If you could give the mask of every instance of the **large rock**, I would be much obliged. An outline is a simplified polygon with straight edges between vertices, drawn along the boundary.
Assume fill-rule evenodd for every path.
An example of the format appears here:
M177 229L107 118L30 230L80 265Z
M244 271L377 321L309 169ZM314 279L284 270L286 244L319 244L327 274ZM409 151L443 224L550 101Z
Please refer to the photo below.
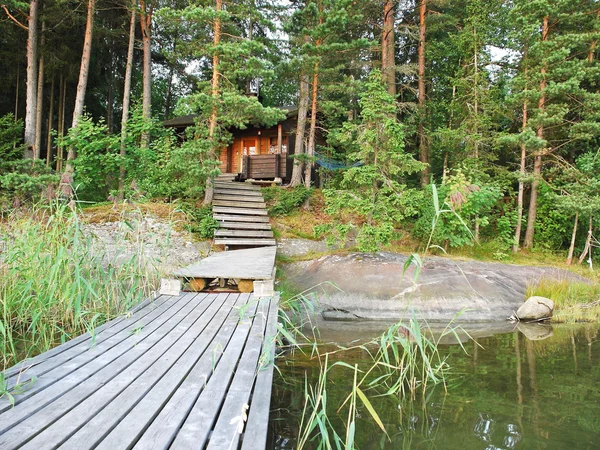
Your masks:
M344 311L345 315L363 319L384 319L395 320L415 316L420 319L446 321L456 318L461 321L503 321L514 313L523 302L527 287L543 279L578 280L584 279L566 271L547 267L533 267L475 261L462 261L438 257L426 257L417 280L413 281L414 265L403 276L403 268L408 256L381 252L373 254L353 253L345 255L329 255L313 260L281 265L285 278L300 292L314 287L314 296L320 304L323 311Z
M533 296L520 306L516 313L517 318L524 321L539 320L550 318L553 312L554 304L552 300L541 296Z

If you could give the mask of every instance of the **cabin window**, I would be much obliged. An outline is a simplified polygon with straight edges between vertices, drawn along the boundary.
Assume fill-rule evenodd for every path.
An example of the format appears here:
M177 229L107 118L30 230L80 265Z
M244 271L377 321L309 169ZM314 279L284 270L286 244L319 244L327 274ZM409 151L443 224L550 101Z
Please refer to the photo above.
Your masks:
M257 140L253 139L248 140L244 139L242 147L243 147L243 155L256 155L257 153L256 141Z
M277 136L271 136L270 139L269 148L269 152L270 154L274 154L278 153L277 142L278 139ZM282 144L281 153L287 153L287 136L283 136L282 139Z

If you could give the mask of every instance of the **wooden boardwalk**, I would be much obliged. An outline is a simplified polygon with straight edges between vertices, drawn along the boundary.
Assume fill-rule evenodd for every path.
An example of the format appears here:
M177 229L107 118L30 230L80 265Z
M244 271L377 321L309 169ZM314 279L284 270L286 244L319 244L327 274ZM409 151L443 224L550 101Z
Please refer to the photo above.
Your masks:
M214 185L213 216L220 224L220 228L215 231L215 243L229 247L250 247L275 246L276 242L270 226L265 202L259 187L245 183L234 182L221 178L217 178Z
M260 450L265 448L269 413L277 316L278 296L258 299L250 294L228 294L184 293L179 296L162 296L145 302L129 314L111 321L96 329L93 335L86 334L16 366L6 372L10 386L35 378L28 390L16 396L14 408L5 397L0 399L0 448L50 449L60 447L66 449L186 449L190 448Z

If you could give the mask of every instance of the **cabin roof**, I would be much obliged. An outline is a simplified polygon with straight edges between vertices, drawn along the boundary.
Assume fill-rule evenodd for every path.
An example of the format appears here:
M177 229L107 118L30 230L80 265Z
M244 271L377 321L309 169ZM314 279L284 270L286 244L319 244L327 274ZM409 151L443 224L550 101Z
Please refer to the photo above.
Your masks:
M195 120L200 115L196 114L189 114L191 115L182 116L167 120L163 122L163 126L177 128L191 126L195 124ZM278 108L286 113L286 118L278 122L280 123L296 115L298 110L296 106L284 106Z

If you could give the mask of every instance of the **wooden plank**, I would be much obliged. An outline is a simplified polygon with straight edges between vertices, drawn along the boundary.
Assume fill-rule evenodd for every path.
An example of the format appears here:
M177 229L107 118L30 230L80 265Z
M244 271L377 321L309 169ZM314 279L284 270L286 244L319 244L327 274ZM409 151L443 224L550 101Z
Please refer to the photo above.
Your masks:
M262 198L262 192L259 190L235 189L215 187L214 191L215 195L219 194L220 195L232 195L254 197L258 197Z
M145 413L155 414L169 397L169 389L174 390L182 379L202 354L233 308L238 295L222 294L209 308L204 311L167 352L166 356L158 359L144 372L139 375L124 376L120 374L54 423L51 428L41 433L22 448L36 450L42 445L53 448L59 445L65 449L76 449L95 447L108 431L115 427L123 417L130 413L129 422L137 422L140 411L138 407L135 412L130 411L143 397L146 401L144 405ZM126 427L121 440L126 445L116 445L109 448L128 448L134 443L138 436ZM150 391L155 393L148 397ZM102 448L108 447L103 443Z
M26 442L82 400L111 380L118 374L134 372L139 374L142 367L150 362L156 353L166 351L172 342L195 317L191 312L200 311L196 306L205 296L187 294L183 297L191 299L182 308L158 326L153 323L150 327L142 329L120 345L126 347L118 350L129 350L117 352L117 346L74 372L36 395L34 399L17 405L9 411L0 416L0 440L0 448L9 447ZM208 296L209 301L201 302L204 305L212 304L215 296Z
M264 205L264 200L262 196L252 196L254 197L247 196L227 195L219 194L215 194L212 200L219 201L241 202L248 203L260 203Z
M29 358L20 362L14 366L5 370L4 373L7 380L11 377L16 376L18 377L27 370L40 363L56 356L60 353L84 342L89 341L92 337L97 338L100 333L105 331L118 324L129 317L138 318L149 313L149 311L143 311L144 308L157 306L167 300L166 296L158 296L153 298L151 297L145 300L133 308L127 315L123 315L111 321L109 321L95 328L92 332L88 332L74 338L52 349L38 355L32 358ZM24 379L20 378L21 382Z
M254 320L249 314L245 314L238 327L246 332L238 334L232 339L209 381L190 412L169 449L180 449L203 448L208 438L211 428L217 417L222 403L226 395L230 381L232 378L249 334L256 334L256 327L260 325L260 321Z
M261 238L246 238L248 239L240 238L216 238L214 242L218 245L237 246L277 246L275 239Z
M231 182L215 182L213 187L220 189L228 189L247 190L251 191L260 192L260 188L251 184L247 183Z
M234 215L237 214L245 215L264 216L268 215L267 211L263 209L242 208L219 206L213 206L213 213Z
M253 325L238 365L235 370L235 374L222 407L206 450L219 450L229 448L237 448L240 434L237 430L240 425L241 417L246 412L255 378L263 340L268 311L269 299L261 299ZM245 425L242 420L241 426Z
M261 223L239 222L220 222L221 229L234 229L257 230L271 230L271 226L270 223Z
M270 404L272 389L272 384L275 362L275 341L277 332L277 328L279 295L277 294L270 302L266 332L263 341L263 345L260 358L261 364L258 371L248 414L248 418L244 432L241 450L252 450L265 448L267 440L268 428L268 421L270 410Z
M187 296L185 299L177 301L178 297L168 297L169 300L146 316L136 320L127 320L121 323L123 326L111 333L107 333L92 346L86 343L71 348L54 358L42 362L31 369L26 374L26 378L22 377L20 383L24 379L29 379L34 376L38 377L33 385L24 392L13 397L16 405L51 386L57 381L67 376L73 377L73 372L80 369L84 371L88 370L87 364L93 362L96 358L113 356L117 357L135 343L127 342L136 330L142 329L151 330L163 323L167 318L176 313L190 301L191 297ZM12 409L12 404L6 399L0 399L0 412Z
M218 237L260 237L273 238L273 232L271 231L242 230L234 230L220 229L215 231L215 236Z
M214 339L208 348L184 377L178 379L179 374L169 372L165 378L165 386L156 386L149 395L142 400L111 432L99 445L98 449L130 448L130 443L134 442L139 438L134 448L146 449L155 448L165 448L170 445L191 409L212 376L214 370L220 363L223 356L232 342L236 342L240 339L238 335L247 333L244 327L237 326L240 319L238 307L243 307L249 298L248 294L243 294ZM249 304L249 313L257 307ZM159 408L150 402L160 403ZM175 368L181 372L180 364ZM178 380L182 383L174 386Z
M269 220L268 216L239 215L231 214L220 214L216 213L218 214L213 214L213 218L224 223L228 222L243 223L256 223L269 224L270 228Z
M271 247L265 247L216 253L198 262L173 272L175 277L215 278L254 279L271 279L275 263L276 249Z
M213 200L212 204L215 206L230 207L238 208L261 209L265 209L267 205L263 202L253 202L235 201Z

